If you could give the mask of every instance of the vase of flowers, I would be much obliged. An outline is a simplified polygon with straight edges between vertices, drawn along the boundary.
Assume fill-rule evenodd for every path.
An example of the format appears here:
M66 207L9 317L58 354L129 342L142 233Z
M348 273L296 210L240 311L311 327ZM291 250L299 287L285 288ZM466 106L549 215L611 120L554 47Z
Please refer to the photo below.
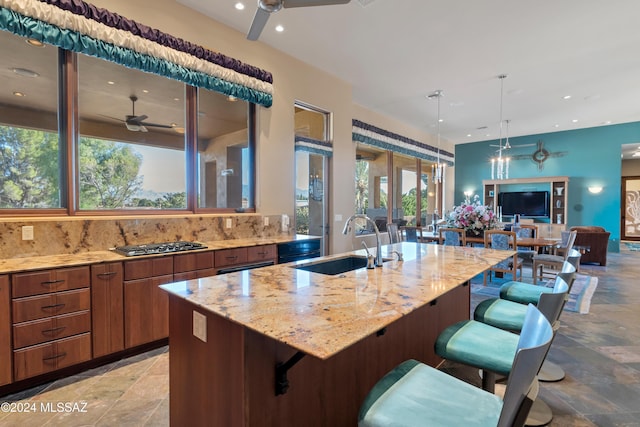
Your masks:
M463 203L455 207L448 215L447 219L449 226L464 229L469 236L478 236L484 234L485 229L486 230L495 228L496 222L496 217L492 209L488 206L482 205L478 195L475 195L472 202L468 196Z

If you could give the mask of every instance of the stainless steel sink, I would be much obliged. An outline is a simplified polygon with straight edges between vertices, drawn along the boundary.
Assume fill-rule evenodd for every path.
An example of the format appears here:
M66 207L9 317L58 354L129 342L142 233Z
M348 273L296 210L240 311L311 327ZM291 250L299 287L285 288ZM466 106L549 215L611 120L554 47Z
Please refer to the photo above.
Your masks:
M344 256L346 257L337 258L324 261L320 261L293 266L294 268L321 274L331 275L335 275L365 267L367 266L367 258L360 256ZM383 259L383 262L390 260L388 259Z

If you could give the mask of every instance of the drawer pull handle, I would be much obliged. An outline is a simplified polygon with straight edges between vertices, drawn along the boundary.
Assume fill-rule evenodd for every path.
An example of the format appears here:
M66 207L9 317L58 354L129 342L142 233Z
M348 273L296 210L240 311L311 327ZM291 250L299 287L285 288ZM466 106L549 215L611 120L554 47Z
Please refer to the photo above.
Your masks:
M66 356L66 352L62 352L64 353L56 354L56 355L44 358L43 357L43 361L47 361L54 360L59 358L64 357Z
M40 307L44 310L46 309L50 309L54 310L56 309L63 308L66 304L64 303L60 303L56 304L44 306Z
M238 258L238 256L227 256L226 259L230 260L234 260Z
M41 282L42 285L45 286L50 286L61 283L64 283L65 280L64 279L61 279L57 280L53 280Z
M257 252L258 255L266 255L269 253L264 251L262 252Z
M116 272L106 272L104 273L98 273L97 276L102 278L103 277L109 277L113 276L117 274Z
M66 329L66 326L59 326L61 327L49 328L51 329L42 330L42 334L44 335L51 334L49 335L54 335L58 333L64 331L62 330Z

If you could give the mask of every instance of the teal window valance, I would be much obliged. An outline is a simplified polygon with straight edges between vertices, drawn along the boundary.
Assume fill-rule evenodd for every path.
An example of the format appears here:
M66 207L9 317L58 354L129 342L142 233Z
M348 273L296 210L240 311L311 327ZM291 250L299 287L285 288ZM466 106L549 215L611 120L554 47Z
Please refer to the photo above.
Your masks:
M328 156L332 156L333 152L333 148L330 142L297 135L295 138L295 151L305 151L317 154Z
M0 29L25 37L30 38L68 50L105 59L122 65L181 81L187 84L218 92L267 107L272 106L272 75L268 72L206 49L79 0L0 0Z
M357 142L377 147L383 149L407 155L434 162L438 161L438 148L404 136L385 130L353 118L352 123L352 138L353 142ZM454 154L441 149L440 148L439 153L440 160L450 166L454 166Z

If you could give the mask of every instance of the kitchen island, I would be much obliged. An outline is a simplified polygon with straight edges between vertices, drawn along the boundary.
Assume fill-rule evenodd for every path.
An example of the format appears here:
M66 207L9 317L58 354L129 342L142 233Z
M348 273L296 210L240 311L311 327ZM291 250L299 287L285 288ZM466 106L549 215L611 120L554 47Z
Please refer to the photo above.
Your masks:
M361 268L334 275L321 274L294 268L345 256L345 254L163 285L163 289L169 292L170 330L170 416L172 425L259 426L339 426L356 425L358 408L369 390L387 371L408 358L415 358L433 366L440 362L433 349L433 343L440 332L450 324L469 317L470 303L470 279L514 253L508 251L409 243L383 246L384 266L373 269ZM399 262L392 250L403 252L404 260ZM349 254L364 256L364 250Z

